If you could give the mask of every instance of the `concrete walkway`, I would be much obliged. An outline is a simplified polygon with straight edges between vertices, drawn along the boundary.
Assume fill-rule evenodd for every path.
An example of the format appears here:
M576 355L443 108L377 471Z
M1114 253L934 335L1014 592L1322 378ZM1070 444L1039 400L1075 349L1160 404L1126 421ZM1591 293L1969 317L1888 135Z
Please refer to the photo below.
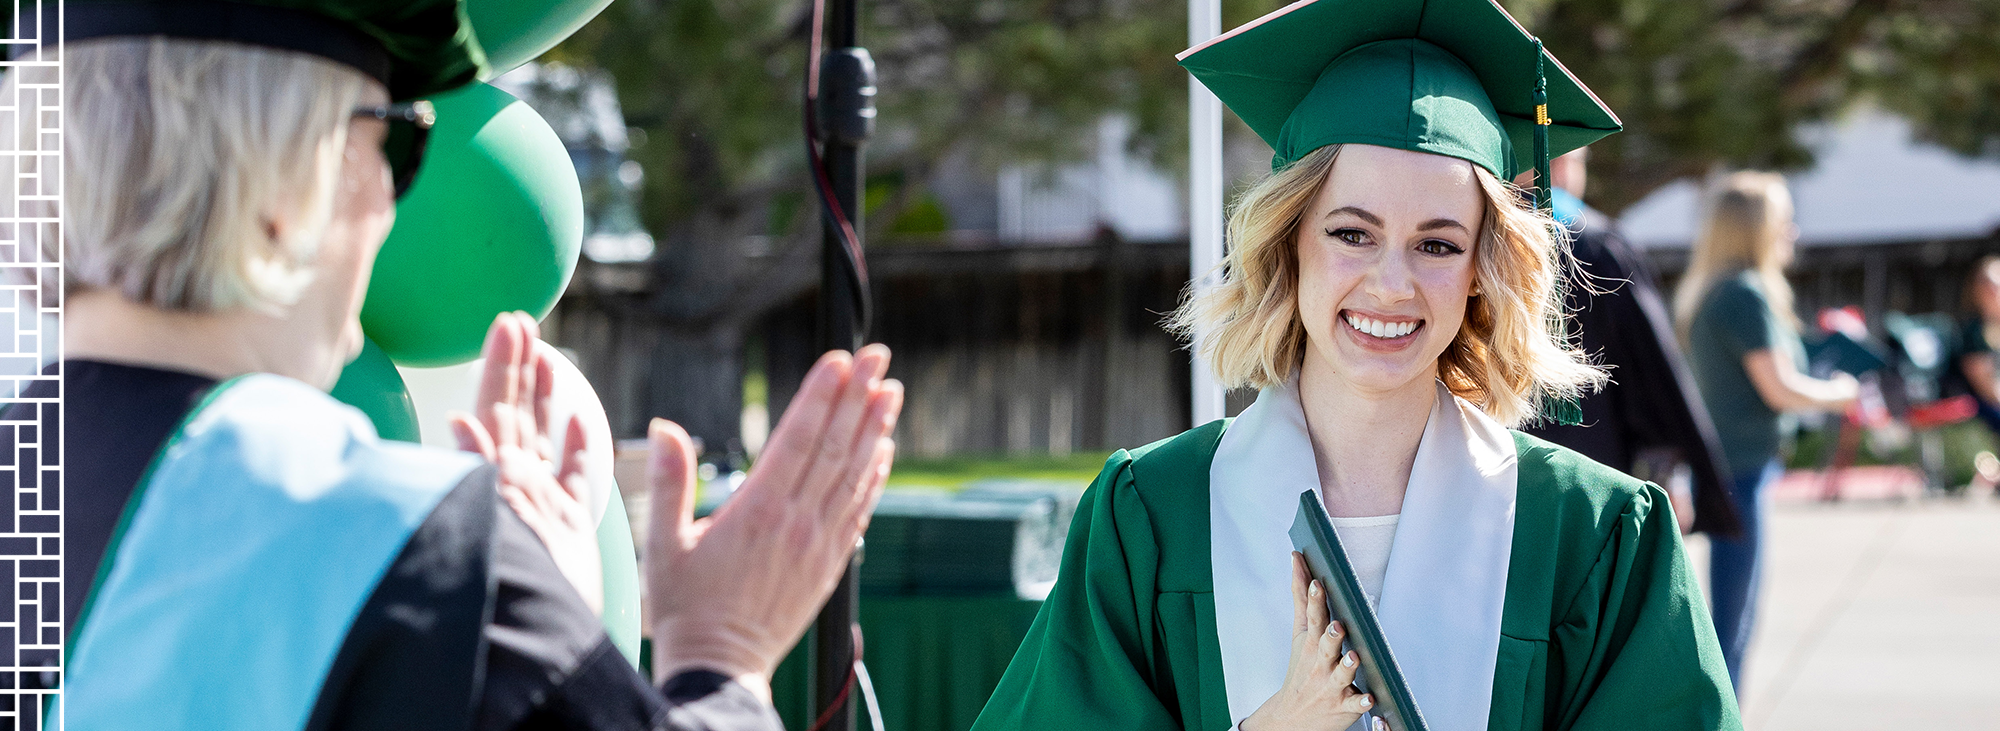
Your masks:
M1769 537L1762 610L1748 663L1744 710L1749 731L1924 729L2000 730L2000 503L1985 497L1972 499L1828 504L1781 502L1775 507ZM1689 542L1698 573L1706 580L1706 543L1697 537Z

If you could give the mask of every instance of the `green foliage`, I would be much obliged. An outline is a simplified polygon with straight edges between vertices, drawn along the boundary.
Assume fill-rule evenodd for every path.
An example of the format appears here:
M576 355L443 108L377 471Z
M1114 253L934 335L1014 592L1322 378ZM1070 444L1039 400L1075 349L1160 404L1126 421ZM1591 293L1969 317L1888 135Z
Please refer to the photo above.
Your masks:
M1625 120L1628 131L1596 146L1591 201L1614 213L1672 178L1702 174L1716 165L1797 168L1812 160L1792 135L1798 124L1832 119L1858 99L1872 100L1913 119L1921 135L1967 153L2000 153L2000 2L1970 0L1504 0L1509 9ZM987 171L1007 161L1067 161L1087 152L1095 119L1108 112L1128 113L1136 123L1135 148L1172 167L1184 158L1186 78L1172 58L1186 43L1185 0L865 0L862 38L880 67L880 127L868 154L871 171L899 171L903 190L885 200L874 230L896 229L901 211L923 199L919 188L940 159L961 152ZM776 189L803 185L800 98L810 4L799 0L723 0L698 3L620 0L551 55L573 64L602 67L614 74L627 115L654 142L633 155L647 167L646 220L657 236L705 207L726 214L769 206ZM1229 0L1224 25L1233 27L1281 5L1280 0ZM785 216L803 234L816 225L817 216Z
M1912 119L1923 137L1964 153L1991 156L2000 155L2000 3L1975 0L1926 3L1923 16L1905 12L1879 21L1870 29L1879 36L1875 48L1856 54L1852 64L1860 76L1855 85Z
M551 52L549 59L575 66L600 68L611 73L629 126L644 130L647 142L627 154L645 167L644 217L649 229L661 235L706 207L733 214L770 182L799 175L801 117L797 100L804 54L797 4L762 0L722 0L715 2L672 2L664 0L621 0Z
M1996 442L1994 433L1977 419L1943 428L1944 440L1944 476L1947 487L1955 489L1971 483L1975 475L1975 457L1981 452L1993 452L2000 449L2000 442Z
M1970 483L1974 475L1974 458L1981 452L2000 452L2000 440L1980 420L1975 419L1938 428L1942 457L1941 471L1944 487L1955 489ZM1827 468L1836 439L1834 428L1802 431L1797 437L1791 452L1785 461L1788 469L1820 470ZM1855 456L1855 464L1860 466L1879 465L1922 466L1921 448L1914 439L1892 450L1878 451L1872 441L1864 438Z
M1716 166L1794 169L1810 165L1811 155L1793 136L1799 124L1833 120L1858 101L1870 101L1913 120L1920 136L1968 153L2000 153L2000 3L1978 0L1502 0L1625 120L1627 131L1594 146L1589 199L1613 214L1675 178L1703 174Z
M862 206L867 215L876 216L887 210L894 216L886 225L877 227L893 241L900 237L911 237L940 234L950 230L949 216L936 197L924 191L923 187L907 185L903 171L892 171L884 174L870 176L864 189Z
M891 235L927 235L940 234L951 230L949 217L936 198L926 195L904 209L889 225L887 233Z

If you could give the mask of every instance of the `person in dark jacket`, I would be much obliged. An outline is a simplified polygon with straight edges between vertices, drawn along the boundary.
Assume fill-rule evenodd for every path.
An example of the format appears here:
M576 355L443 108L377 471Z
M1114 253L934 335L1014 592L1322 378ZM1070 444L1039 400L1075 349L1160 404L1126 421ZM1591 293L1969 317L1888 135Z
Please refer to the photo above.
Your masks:
M1952 371L1948 377L1960 382L1954 385L1970 392L1977 400L1977 416L1994 434L2000 434L2000 375L1995 366L1995 338L1993 334L2000 325L2000 256L1988 255L1977 262L1968 276L1964 288L1965 309L1970 313L1962 326Z
M1570 282L1567 297L1577 344L1610 372L1611 380L1602 390L1581 399L1581 423L1568 425L1545 422L1526 431L1622 471L1631 472L1650 450L1667 450L1692 470L1692 521L1681 515L1683 528L1731 536L1739 530L1739 518L1729 497L1729 473L1712 423L1676 339L1665 301L1660 295L1656 275L1644 257L1630 246L1610 219L1580 201L1587 181L1587 147L1552 160L1554 216L1572 232L1570 246L1582 276Z
M46 582L39 637L67 636L61 681L66 724L88 729L779 729L768 678L838 581L887 475L902 387L885 377L887 349L827 353L809 373L748 479L713 516L694 522L693 446L684 431L660 419L651 424L653 513L644 569L657 678L644 678L610 642L599 615L603 576L582 474L586 445L579 422L547 423L553 372L528 314L501 313L488 335L476 413L455 420L460 452L381 440L366 416L325 393L363 344L358 316L373 263L396 215L390 125L420 123L411 101L473 82L485 69L460 0L162 1L69 3L61 97L11 71L0 92L43 105L0 120L16 149L38 149L33 121L59 107L66 135L58 190L7 189L10 210L37 209L63 193L63 235L40 238L43 259L65 264L63 354L7 408L0 452L14 456L23 506L46 517L61 509L63 588Z

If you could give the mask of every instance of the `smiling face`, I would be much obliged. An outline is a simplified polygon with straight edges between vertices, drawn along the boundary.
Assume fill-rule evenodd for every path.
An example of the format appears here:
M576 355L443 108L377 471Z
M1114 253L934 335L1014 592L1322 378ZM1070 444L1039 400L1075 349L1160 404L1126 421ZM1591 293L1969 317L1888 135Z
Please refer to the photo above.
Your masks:
M1475 279L1474 256L1487 204L1472 163L1451 157L1358 144L1344 146L1318 194L1300 221L1295 242L1299 268L1298 313L1307 335L1305 372L1327 374L1359 392L1379 393L1428 384L1437 376L1437 359L1458 335Z

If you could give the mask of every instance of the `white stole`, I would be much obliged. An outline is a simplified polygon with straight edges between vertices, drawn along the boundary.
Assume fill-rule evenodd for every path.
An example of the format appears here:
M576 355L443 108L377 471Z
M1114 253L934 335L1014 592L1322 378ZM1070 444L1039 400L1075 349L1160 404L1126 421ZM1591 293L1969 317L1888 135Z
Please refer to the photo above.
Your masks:
M1377 608L1381 626L1430 728L1447 731L1487 727L1512 540L1517 476L1517 450L1510 432L1474 405L1456 397L1441 384L1417 451ZM1231 424L1219 444L1210 468L1211 556L1218 636L1231 721L1238 724L1281 688L1289 661L1293 606L1290 589L1290 530L1300 491L1320 488L1314 455L1295 381L1287 386L1268 388ZM1340 425L1321 425L1346 439L1367 436L1340 432Z

